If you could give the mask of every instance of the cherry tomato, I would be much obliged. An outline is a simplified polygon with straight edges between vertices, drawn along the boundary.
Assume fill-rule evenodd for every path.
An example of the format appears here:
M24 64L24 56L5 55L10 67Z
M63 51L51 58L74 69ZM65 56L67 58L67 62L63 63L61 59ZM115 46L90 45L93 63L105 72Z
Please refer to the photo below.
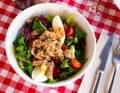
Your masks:
M62 45L62 47L61 47L63 51L67 49L68 49L66 45Z
M71 59L71 63L70 63L73 69L74 68L79 68L83 65L76 59Z
M58 77L60 74L60 68L57 66L55 66L53 72L53 76L54 78L58 78Z
M74 31L73 27L68 27L68 30L66 36L69 37L74 35Z
M65 23L63 23L64 29L67 34L68 25Z

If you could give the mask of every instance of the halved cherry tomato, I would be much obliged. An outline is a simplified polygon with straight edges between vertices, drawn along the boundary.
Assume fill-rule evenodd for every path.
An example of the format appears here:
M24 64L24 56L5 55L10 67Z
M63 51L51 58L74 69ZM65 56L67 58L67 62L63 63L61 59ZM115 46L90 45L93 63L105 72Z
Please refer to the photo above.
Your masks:
M65 23L63 23L63 26L66 33L67 33L68 25Z
M74 67L76 69L77 68L81 68L82 64L76 59L71 59L71 63L70 63L73 69Z
M61 45L63 46L61 47L63 51L69 48L65 45Z
M68 30L66 36L69 37L74 35L74 31L73 27L68 27Z

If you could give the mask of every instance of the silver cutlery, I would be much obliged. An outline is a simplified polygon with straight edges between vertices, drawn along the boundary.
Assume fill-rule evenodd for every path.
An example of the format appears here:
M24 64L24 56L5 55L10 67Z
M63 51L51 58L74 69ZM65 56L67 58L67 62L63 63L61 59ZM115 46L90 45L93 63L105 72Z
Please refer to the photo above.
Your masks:
M112 45L112 43L115 33L112 33L112 34L106 44L102 51L101 56L100 54L101 64L99 68L99 73L95 87L93 91L93 93L98 93L98 89L100 81L105 69L107 61L109 54L110 49Z
M112 61L113 59L113 64L115 65L115 69L112 80L110 86L109 91L108 89L108 93L111 93L112 88L114 81L116 73L120 65L120 40L119 43L117 45L115 50L113 54Z

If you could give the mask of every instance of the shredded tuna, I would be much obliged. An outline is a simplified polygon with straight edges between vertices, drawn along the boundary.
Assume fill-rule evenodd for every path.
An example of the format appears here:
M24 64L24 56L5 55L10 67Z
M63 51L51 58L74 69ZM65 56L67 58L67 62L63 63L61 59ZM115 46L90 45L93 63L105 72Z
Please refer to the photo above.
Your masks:
M47 59L40 59L38 60L34 60L32 64L34 66L40 66L38 65L46 64L47 63Z
M51 31L46 31L40 36L38 37L40 38L35 39L32 44L32 51L34 51L34 53L33 53L35 58L38 59L46 59L47 61L51 61L51 57L56 57L62 60L63 58L64 60L63 50L62 52L61 46L61 42L59 41L60 37L59 33L53 32L55 31L49 32Z
M53 74L54 66L55 68L54 62L48 62L47 65L46 76L49 77L47 78L52 80L53 78Z
M38 30L35 30L31 32L31 34L32 38L36 38L37 35L38 37Z
M71 51L67 49L64 51L64 56L68 58L73 59L74 57L72 55Z

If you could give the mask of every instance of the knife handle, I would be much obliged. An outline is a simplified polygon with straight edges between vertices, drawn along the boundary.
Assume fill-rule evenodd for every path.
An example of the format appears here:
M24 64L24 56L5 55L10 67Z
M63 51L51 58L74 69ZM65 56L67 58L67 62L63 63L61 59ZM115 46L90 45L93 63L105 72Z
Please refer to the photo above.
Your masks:
M95 87L93 93L98 93L98 89L101 78L101 77L103 73L103 71L99 71L99 73L96 84L95 83Z

